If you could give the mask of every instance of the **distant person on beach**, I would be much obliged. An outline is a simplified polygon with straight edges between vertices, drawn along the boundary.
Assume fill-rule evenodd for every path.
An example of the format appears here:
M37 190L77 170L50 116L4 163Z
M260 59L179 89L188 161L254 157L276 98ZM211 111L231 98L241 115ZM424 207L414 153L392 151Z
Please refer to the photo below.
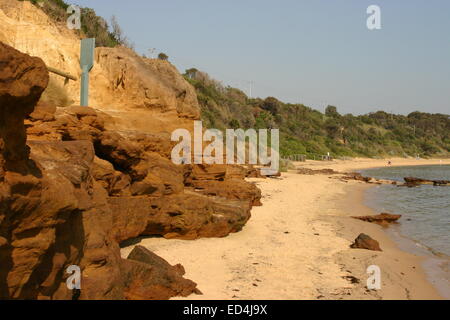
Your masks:
M390 161L388 161L388 166L392 165L392 162Z

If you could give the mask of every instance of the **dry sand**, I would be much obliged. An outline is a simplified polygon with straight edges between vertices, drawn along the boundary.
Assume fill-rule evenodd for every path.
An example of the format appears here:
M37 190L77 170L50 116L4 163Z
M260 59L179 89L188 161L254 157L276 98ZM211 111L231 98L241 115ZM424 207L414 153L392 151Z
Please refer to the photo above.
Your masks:
M224 238L200 239L194 241L168 240L161 238L144 238L140 243L173 264L180 263L186 268L186 277L196 282L203 295L191 296L187 299L274 299L278 300L297 299L441 299L442 297L427 279L422 268L423 257L402 251L387 235L380 226L352 219L352 215L376 214L362 204L362 193L368 185L353 180L347 183L321 175L301 175L292 172L283 174L280 179L251 179L262 189L264 206L252 208L252 217L242 231ZM355 159L343 161L338 160L331 162L308 161L297 165L316 169L329 168L346 172L359 169L385 166L388 160ZM348 246L361 233L365 233L379 241L383 252L353 249ZM382 288L378 291L366 289L367 269L371 264L381 267ZM450 164L450 160L416 160L392 159L393 165ZM122 256L126 257L133 247L122 248Z

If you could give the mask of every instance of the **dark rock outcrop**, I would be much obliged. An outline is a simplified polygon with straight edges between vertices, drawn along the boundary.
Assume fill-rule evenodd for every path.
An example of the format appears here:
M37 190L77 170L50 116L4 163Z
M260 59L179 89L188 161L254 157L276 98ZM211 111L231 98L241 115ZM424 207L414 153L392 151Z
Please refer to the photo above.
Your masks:
M384 227L388 226L389 224L397 222L397 220L401 218L403 216L399 215L395 215L386 213L382 213L378 215L368 216L353 216L352 218L364 221L378 224Z
M350 245L351 248L358 249L365 249L375 251L382 251L379 245L378 241L377 241L373 239L369 236L365 234L360 234L355 240L353 244Z
M297 171L298 174L307 175L317 175L315 174L331 175L340 174L340 173L332 169L320 169L314 170L316 169L302 168L298 168Z
M340 179L347 180L353 180L360 181L368 183L371 182L372 178L370 177L363 176L361 173L357 173L353 172L351 173L347 173Z
M406 177L404 178L405 182L405 185L408 186L412 187L422 185L444 186L450 186L450 181L446 180L430 180L412 177Z

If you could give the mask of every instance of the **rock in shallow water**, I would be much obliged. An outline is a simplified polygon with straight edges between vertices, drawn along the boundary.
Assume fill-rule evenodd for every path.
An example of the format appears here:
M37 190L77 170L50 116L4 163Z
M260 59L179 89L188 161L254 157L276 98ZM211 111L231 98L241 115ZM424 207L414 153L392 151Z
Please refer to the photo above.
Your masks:
M385 227L389 225L390 223L394 223L403 216L385 213L382 213L378 215L368 216L353 216L352 218L368 222L375 223L376 223Z
M450 186L450 181L446 180L430 180L412 177L406 177L404 178L405 182L405 185L413 187L414 186L424 185L443 186Z

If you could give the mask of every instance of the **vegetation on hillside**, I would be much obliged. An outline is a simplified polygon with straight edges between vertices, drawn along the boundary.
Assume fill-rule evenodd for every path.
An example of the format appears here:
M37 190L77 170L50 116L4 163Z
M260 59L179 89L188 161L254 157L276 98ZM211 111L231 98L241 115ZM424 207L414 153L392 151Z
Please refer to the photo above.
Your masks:
M388 156L419 156L426 157L439 155L450 156L450 115L414 112L406 116L386 113L382 111L359 116L354 116L350 114L341 115L335 106L327 106L325 114L301 104L294 104L284 103L272 97L251 99L245 93L238 89L224 86L204 73L193 68L185 71L184 77L196 88L201 109L204 125L210 128L217 128L222 130L226 128L280 128L280 153L284 156L299 154L304 154L310 157L330 153L334 156L363 156L367 157Z
M328 106L324 114L302 104L284 103L272 97L251 99L239 89L225 86L193 67L185 72L184 76L196 89L205 126L223 130L227 128L280 128L280 151L283 156L298 154L304 154L310 157L330 153L334 156L414 156L419 155L423 157L440 155L450 156L450 122L449 115L414 112L406 116L391 114L381 111L360 116L354 116L350 114L341 115L335 106ZM119 45L132 46L124 35L115 17L112 17L110 25L91 8L81 8L81 29L80 36L95 37L97 46L113 47ZM66 23L68 4L62 0L19 0L29 1L38 6L57 23ZM164 60L169 59L166 54L160 53L158 58ZM65 99L61 99L61 104L66 104Z
M80 35L81 37L96 38L96 47L114 47L118 45L126 46L132 48L133 46L126 36L124 34L115 16L113 16L109 24L104 18L97 16L94 10L90 8L81 8L81 26ZM62 0L18 0L21 1L29 1L43 10L51 19L57 23L66 23L69 16L67 11L69 4Z

